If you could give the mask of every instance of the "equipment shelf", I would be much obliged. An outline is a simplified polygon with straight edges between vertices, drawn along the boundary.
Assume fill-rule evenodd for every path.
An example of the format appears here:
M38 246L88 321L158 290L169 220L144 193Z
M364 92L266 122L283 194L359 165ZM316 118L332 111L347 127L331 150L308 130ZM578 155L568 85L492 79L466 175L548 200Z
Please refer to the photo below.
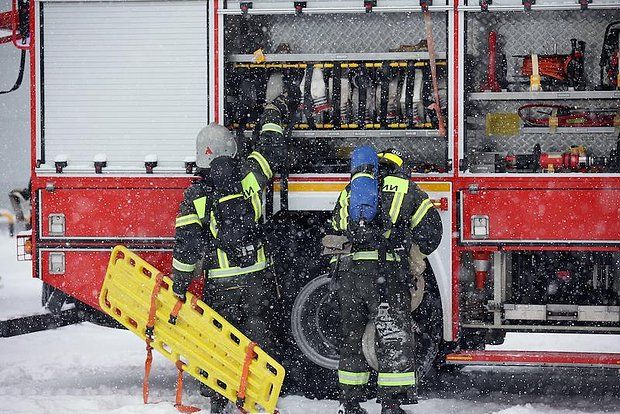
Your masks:
M467 96L470 101L514 101L537 100L570 100L593 99L620 99L620 90L613 90L611 91L572 91L518 92L479 92L471 93Z
M394 52L372 53L333 53L311 54L275 54L265 53L266 63L275 62L323 62L328 61L332 62L343 61L387 61L410 60L429 60L429 53L424 51L422 52ZM255 62L256 58L253 54L232 54L227 57L229 61L235 63L248 63L259 64ZM436 58L442 60L446 60L446 53L436 53Z
M555 134L553 133L561 134L559 133L568 134L608 134L615 133L617 130L613 127L559 127L552 130L548 127L521 127L521 133L526 134Z
M326 130L295 130L291 132L292 137L309 138L381 138L404 137L439 137L440 135L438 130L432 129L418 129L420 130L405 129L383 130L379 129L357 130ZM245 131L246 136L252 136L252 131Z

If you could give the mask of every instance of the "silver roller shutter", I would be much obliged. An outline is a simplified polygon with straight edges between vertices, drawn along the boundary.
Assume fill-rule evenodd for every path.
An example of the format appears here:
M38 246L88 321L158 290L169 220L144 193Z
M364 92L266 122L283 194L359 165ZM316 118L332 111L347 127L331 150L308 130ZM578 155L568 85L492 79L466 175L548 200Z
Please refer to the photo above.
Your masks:
M42 101L43 143L46 166L53 168L53 160L62 153L68 157L68 170L92 167L93 156L102 153L107 156L108 170L141 170L146 155L157 154L160 170L181 170L186 157L194 155L195 136L207 121L207 2L196 1L142 2L123 2L45 2L43 7L42 52L43 76L41 80L43 94Z

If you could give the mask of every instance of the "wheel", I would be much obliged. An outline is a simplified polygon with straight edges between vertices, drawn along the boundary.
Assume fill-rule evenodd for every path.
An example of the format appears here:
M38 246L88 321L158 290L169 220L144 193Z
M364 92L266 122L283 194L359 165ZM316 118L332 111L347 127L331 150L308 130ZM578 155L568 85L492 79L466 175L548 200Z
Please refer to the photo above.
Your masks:
M327 274L322 274L308 283L301 291L295 301L291 314L291 329L298 347L309 360L322 367L330 369L337 369L338 363L340 332L340 316L335 295L330 288L331 280ZM414 321L413 332L416 345L415 353L418 374L421 379L431 372L439 354L439 348L442 338L442 320L441 303L433 273L427 270L423 279L427 281L424 285L424 293L418 306L412 313ZM379 369L375 351L375 331L373 323L369 323L362 341L362 349L369 365L374 369ZM422 286L420 281L417 286Z
M336 294L330 288L331 279L327 274L323 274L309 282L301 291L294 302L291 317L291 330L298 347L309 360L322 367L334 370L338 368L340 335L340 312L338 306Z
M273 246L272 253L275 260L275 272L279 281L280 299L278 305L273 307L272 326L279 341L277 358L287 371L283 392L303 395L309 398L328 399L337 399L337 373L332 369L324 367L311 361L301 350L293 332L291 315L295 307L294 304L304 287L318 275L323 274L327 264L325 256L321 256L321 247L320 240L323 235L322 228L330 216L325 213L287 212L283 214L278 213L274 220ZM327 298L323 298L324 305Z

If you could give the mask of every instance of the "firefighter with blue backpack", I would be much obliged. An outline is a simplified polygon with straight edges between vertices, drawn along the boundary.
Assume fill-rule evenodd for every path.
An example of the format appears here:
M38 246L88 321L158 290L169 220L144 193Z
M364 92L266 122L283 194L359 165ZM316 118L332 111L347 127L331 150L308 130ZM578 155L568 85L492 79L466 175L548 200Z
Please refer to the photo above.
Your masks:
M411 309L411 292L414 277L421 276L426 266L426 256L438 248L443 232L441 218L426 193L410 180L410 172L403 156L398 150L390 149L377 154L371 146L355 148L351 157L351 182L341 193L334 209L331 225L336 234L346 239L349 249L335 260L338 295L340 305L343 339L341 347L338 375L340 390L340 405L337 414L365 414L359 403L365 399L365 388L370 376L370 368L362 352L362 339L367 324L373 321L377 340L377 357L379 365L377 399L382 405L381 414L404 414L401 405L416 403L416 376Z
M286 120L288 109L286 96L280 96L265 107L261 120L260 138L256 149L244 160L236 158L237 146L234 136L226 127L216 124L211 124L201 130L196 139L196 162L198 179L185 191L176 220L175 244L173 254L173 291L183 302L191 281L205 273L204 301L264 349L269 350L273 343L268 324L269 308L273 307L276 296L269 254L266 250L262 206L262 195L286 154L286 147L282 124ZM228 400L205 386L201 386L201 393L211 398L211 413L225 412Z

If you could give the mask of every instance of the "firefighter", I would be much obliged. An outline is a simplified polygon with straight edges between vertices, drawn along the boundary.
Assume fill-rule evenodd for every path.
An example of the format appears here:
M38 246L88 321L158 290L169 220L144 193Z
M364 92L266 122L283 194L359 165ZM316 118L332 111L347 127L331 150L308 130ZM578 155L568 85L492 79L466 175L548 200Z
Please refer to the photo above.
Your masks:
M278 97L274 102L266 106L261 121L260 141L256 149L244 160L236 160L236 142L230 131L221 125L211 124L204 128L197 137L197 174L200 178L185 191L176 220L175 245L173 255L173 291L183 302L191 281L204 272L205 280L204 301L263 348L268 350L273 346L267 321L269 310L276 295L270 265L269 256L264 241L262 201L262 194L285 155L286 150L281 122L287 115L286 98ZM205 387L201 387L201 394L211 397L211 413L220 413L226 409L227 399Z
M336 233L344 236L350 244L350 252L339 256L336 273L342 321L343 341L341 345L338 375L340 390L340 405L337 414L366 414L359 404L364 398L364 390L370 375L370 370L362 351L362 339L367 323L373 322L376 330L379 370L377 380L378 390L377 399L382 405L381 414L401 414L405 412L399 405L416 403L415 387L417 382L414 358L414 342L412 332L411 299L410 287L414 286L413 278L421 276L426 266L425 257L436 249L440 242L443 230L440 216L426 193L409 180L410 174L403 156L398 150L390 149L376 154L371 147L360 147L353 152L351 160L351 183L341 192L333 214L332 226Z

